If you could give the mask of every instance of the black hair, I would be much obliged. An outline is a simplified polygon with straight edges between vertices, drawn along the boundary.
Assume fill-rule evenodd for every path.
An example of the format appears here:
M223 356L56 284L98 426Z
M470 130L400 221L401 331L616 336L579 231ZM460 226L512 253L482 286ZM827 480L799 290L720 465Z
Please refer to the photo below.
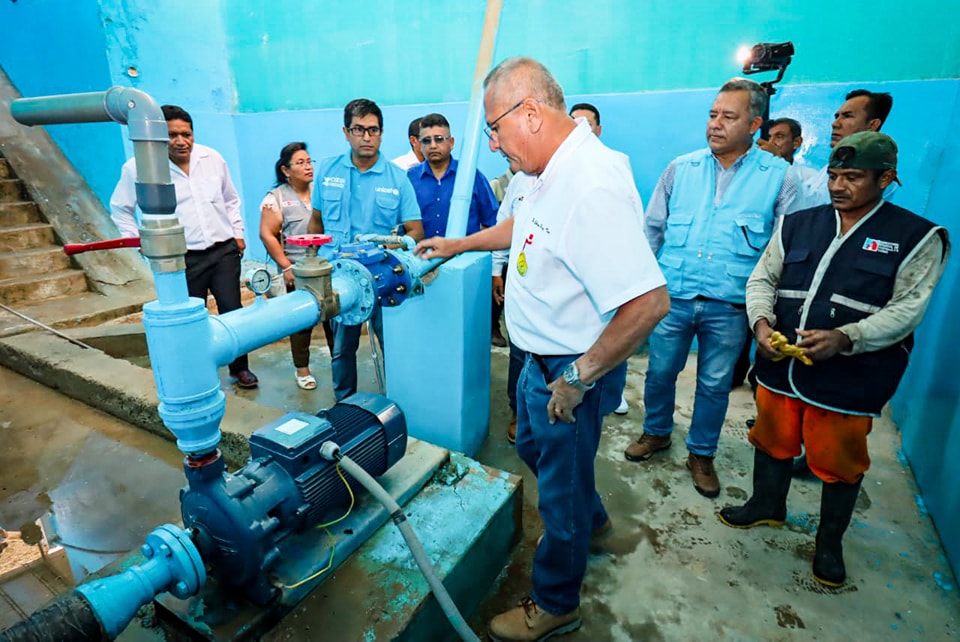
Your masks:
M570 108L569 113L571 116L574 111L581 110L586 110L592 112L594 115L598 126L601 124L600 119L600 115L598 109L593 105L589 103L577 103Z
M376 103L367 99L361 98L352 100L345 106L344 113L344 127L349 128L354 117L361 118L367 115L372 114L376 116L378 120L378 126L383 130L383 119L382 112Z
M421 125L422 118L418 117L411 121L408 127L408 137L419 137L419 132Z
M849 100L861 96L869 98L866 109L868 120L879 119L881 129L893 106L893 99L890 93L884 92L873 92L863 89L857 89L848 93L844 99Z
M800 123L796 120L791 118L782 117L770 121L768 130L773 128L774 126L786 124L789 127L792 137L795 138L802 136L802 131Z
M305 142L291 142L283 147L280 152L280 156L275 164L275 171L276 177L275 188L290 181L282 171L282 167L290 168L291 159L295 153L302 150L307 151L307 146Z
M449 131L450 127L448 120L441 114L437 113L432 113L423 117L420 121L420 130L426 129L432 127L446 127Z
M193 122L191 117L188 112L179 106L173 105L162 105L161 108L165 121L180 120L187 122L193 130Z

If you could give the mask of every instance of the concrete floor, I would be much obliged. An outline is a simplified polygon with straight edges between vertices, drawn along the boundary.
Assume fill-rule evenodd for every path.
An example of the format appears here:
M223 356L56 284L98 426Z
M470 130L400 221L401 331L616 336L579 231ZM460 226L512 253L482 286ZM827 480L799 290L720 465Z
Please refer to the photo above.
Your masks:
M693 364L681 375L673 449L641 465L625 461L621 452L641 430L644 356L631 358L626 395L632 407L626 417L609 417L597 460L598 486L614 520L614 530L594 544L583 592L584 627L564 640L682 640L705 639L774 640L947 640L960 638L960 594L932 524L924 510L912 475L899 450L899 436L889 420L879 421L870 440L875 464L864 482L853 523L844 542L849 579L844 588L831 592L814 583L810 571L819 502L819 485L810 481L795 482L789 499L790 517L785 528L742 531L725 528L714 515L724 505L743 502L749 493L752 456L743 422L753 414L749 389L734 390L717 460L723 491L715 501L696 494L684 466L683 438L691 415ZM57 530L76 566L106 562L111 552L135 547L153 526L179 517L175 491L182 483L179 454L171 444L118 421L0 367L0 430L5 442L0 454L0 526L12 529L53 511ZM536 509L536 484L503 436L509 416L504 394L507 349L492 349L491 433L476 458L485 464L524 476L524 537L497 586L487 587L490 596L470 623L483 631L488 618L527 594L532 550L541 528ZM315 411L332 403L327 352L319 333L312 350L313 369L321 388L309 393L296 388L287 344L277 343L251 355L251 366L261 379L259 390L235 390L223 372L223 387L246 399L286 410ZM361 351L361 389L376 390L367 348Z

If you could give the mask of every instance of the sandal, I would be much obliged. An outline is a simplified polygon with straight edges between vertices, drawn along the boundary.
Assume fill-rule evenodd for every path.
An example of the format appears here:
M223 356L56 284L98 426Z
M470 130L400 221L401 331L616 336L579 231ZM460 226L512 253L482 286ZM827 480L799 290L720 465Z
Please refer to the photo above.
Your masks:
M296 379L298 387L304 390L315 390L317 387L317 382L312 374L302 376L298 375L297 374Z

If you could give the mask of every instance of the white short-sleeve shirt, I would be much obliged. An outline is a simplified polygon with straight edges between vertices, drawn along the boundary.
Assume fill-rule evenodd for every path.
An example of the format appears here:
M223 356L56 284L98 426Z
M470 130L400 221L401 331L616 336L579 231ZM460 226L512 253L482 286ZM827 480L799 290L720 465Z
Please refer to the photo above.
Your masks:
M520 349L540 355L583 354L593 345L621 305L666 283L644 234L642 205L627 157L604 146L584 122L578 124L553 155L546 168L512 210L515 218L506 283L505 316L510 338Z

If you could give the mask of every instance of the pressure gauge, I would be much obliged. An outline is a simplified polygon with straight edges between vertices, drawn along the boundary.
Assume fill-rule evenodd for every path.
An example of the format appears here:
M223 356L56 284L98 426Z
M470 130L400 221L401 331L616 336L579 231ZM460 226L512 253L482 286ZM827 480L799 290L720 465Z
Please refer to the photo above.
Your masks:
M252 270L247 274L246 283L249 289L259 296L267 293L271 289L272 275L266 268L261 267Z

